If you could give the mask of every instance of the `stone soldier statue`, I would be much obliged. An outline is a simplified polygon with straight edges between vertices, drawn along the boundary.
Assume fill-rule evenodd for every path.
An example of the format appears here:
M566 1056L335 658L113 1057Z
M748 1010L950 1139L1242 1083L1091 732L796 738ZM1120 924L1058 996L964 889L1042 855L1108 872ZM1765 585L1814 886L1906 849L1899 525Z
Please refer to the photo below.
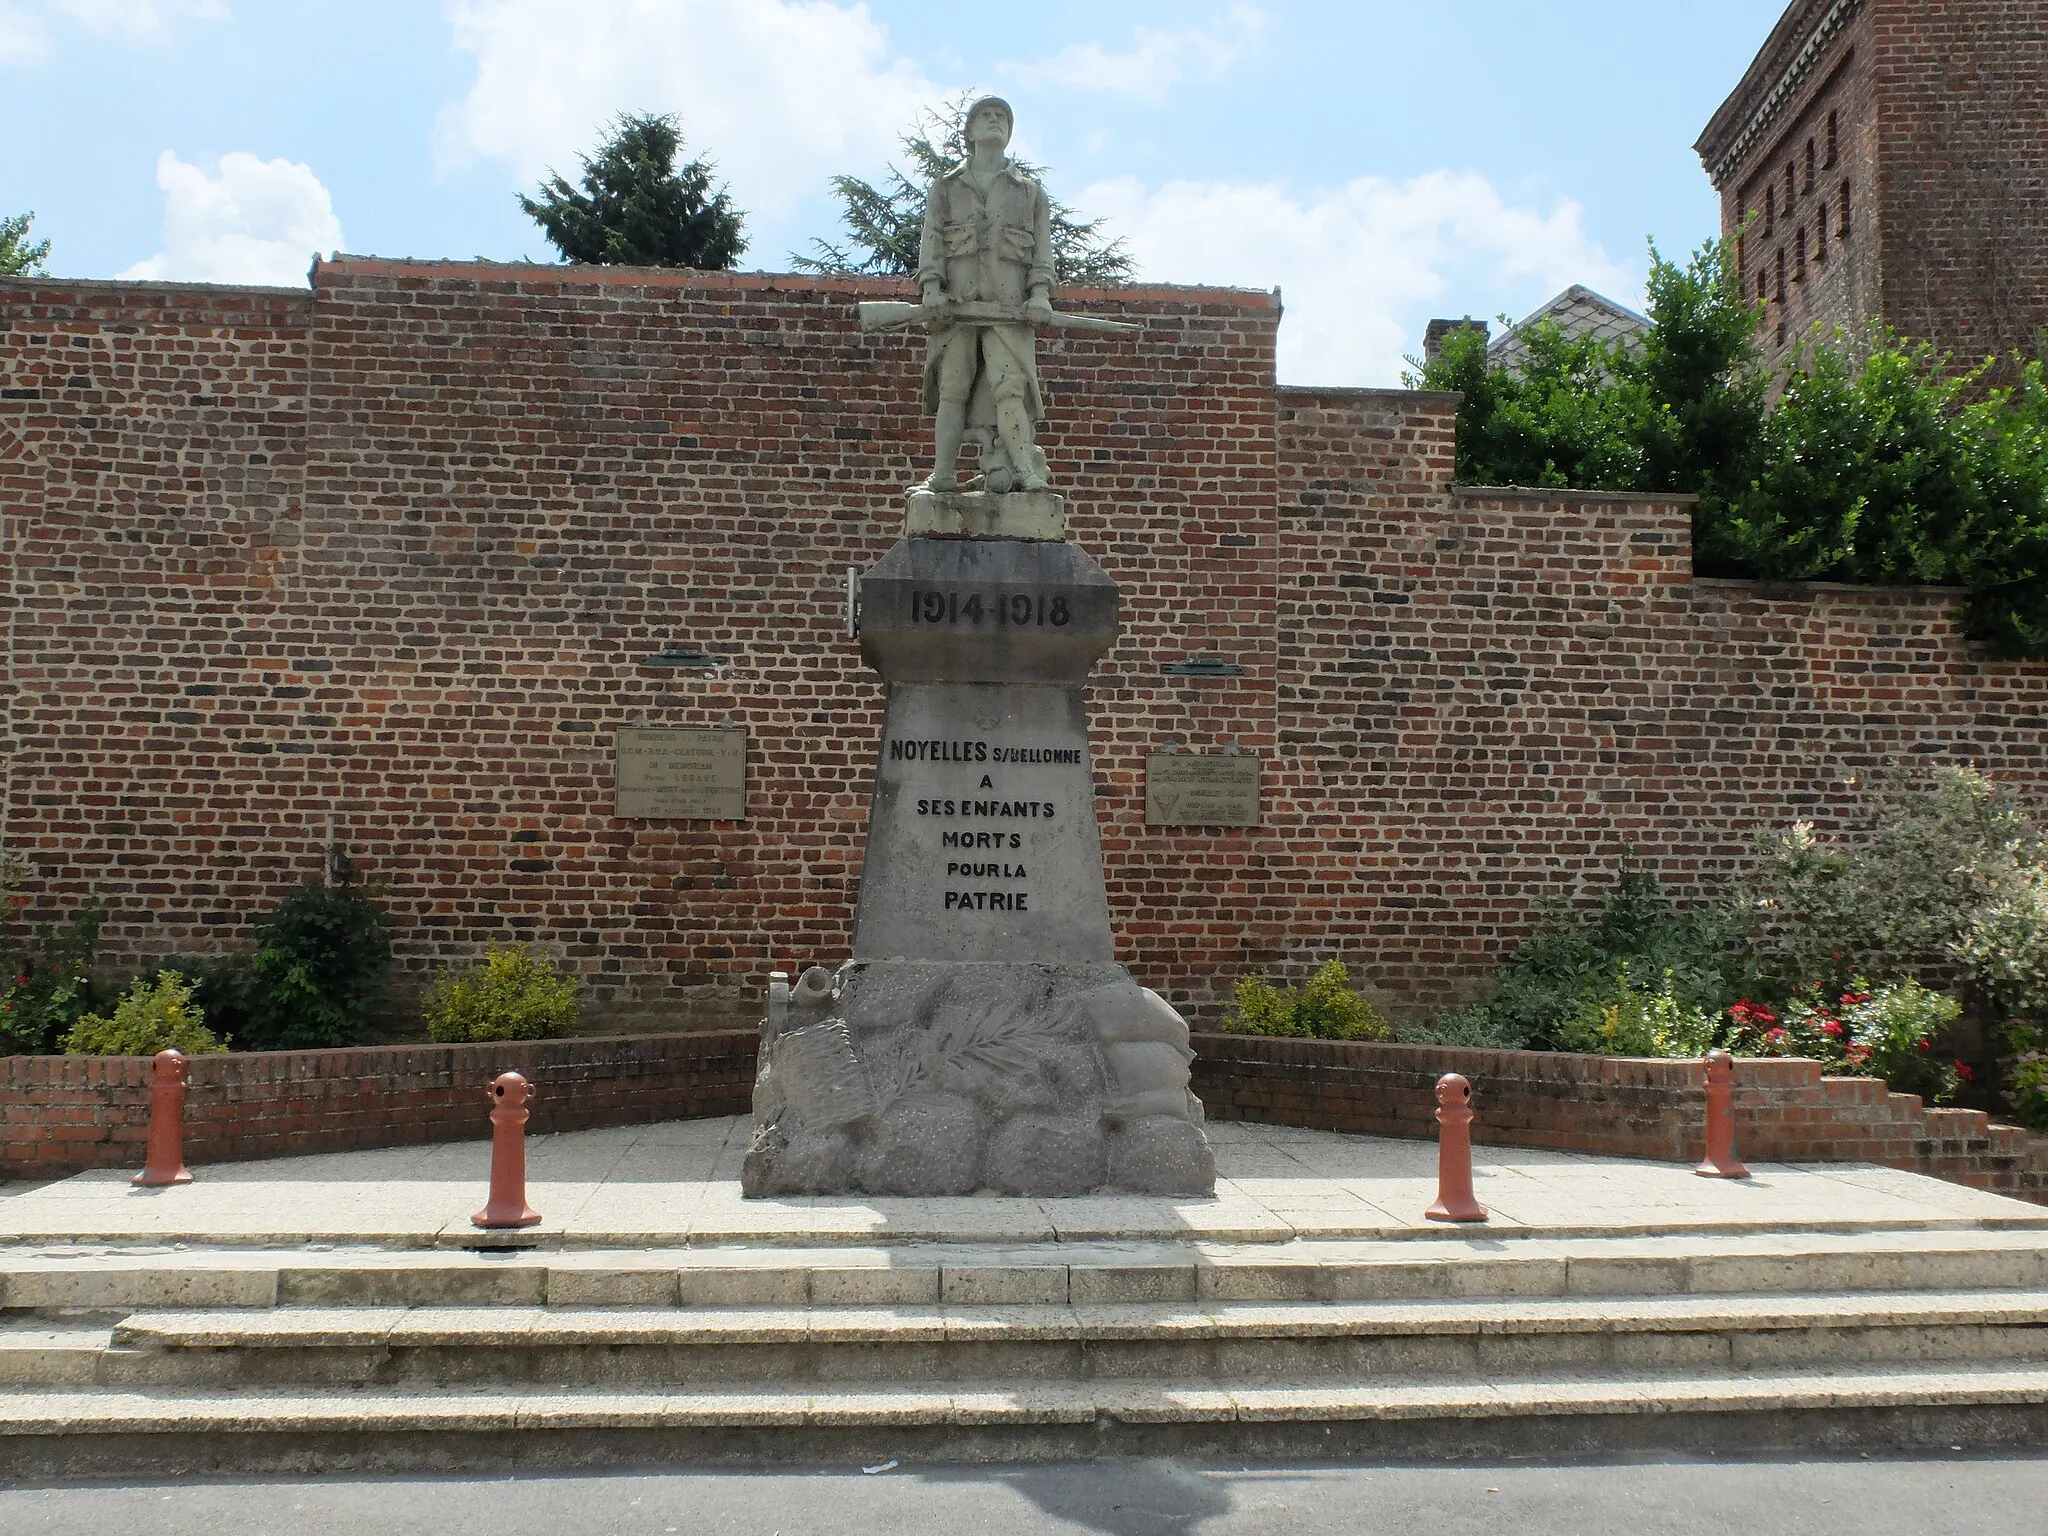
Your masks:
M992 492L1043 491L1047 484L1046 459L1034 440L1043 407L1034 351L1034 327L1054 324L1050 298L1053 276L1050 206L1043 186L1012 163L1005 154L1015 125L1011 107L998 97L976 101L965 118L969 157L934 181L928 196L916 280L922 291L930 338L924 376L924 409L936 417L936 462L925 489L943 493L959 489L955 465L964 438L971 432L983 445L983 487ZM963 308L1014 315L1015 321L968 318Z

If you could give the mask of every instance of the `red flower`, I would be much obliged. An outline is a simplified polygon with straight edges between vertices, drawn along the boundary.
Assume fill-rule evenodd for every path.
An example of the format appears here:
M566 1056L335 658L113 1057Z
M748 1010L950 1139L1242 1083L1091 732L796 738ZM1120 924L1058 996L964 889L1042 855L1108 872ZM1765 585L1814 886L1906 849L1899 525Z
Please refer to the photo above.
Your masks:
M1955 1071L1959 1079L1965 1082L1974 1082L1974 1073L1969 1065L1958 1059L1954 1064Z
M1773 1028L1767 1032L1766 1038L1774 1042L1781 1041L1786 1037L1786 1031L1782 1028Z
M1837 1021L1830 1019L1823 1022L1820 1027L1823 1033L1836 1037L1841 1037L1844 1033L1844 1027Z
M1923 1037L1918 1041L1918 1049L1923 1052L1927 1052L1931 1050L1931 1038Z

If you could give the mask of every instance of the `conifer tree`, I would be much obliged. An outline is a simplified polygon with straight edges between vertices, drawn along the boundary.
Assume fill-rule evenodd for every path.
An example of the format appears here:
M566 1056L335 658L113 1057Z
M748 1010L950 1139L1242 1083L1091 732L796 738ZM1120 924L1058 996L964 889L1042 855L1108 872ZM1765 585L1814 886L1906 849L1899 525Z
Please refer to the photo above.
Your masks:
M0 277L43 275L50 244L47 240L30 244L27 237L36 214L30 213L14 216L0 216Z
M623 113L594 157L584 157L580 191L557 173L542 183L537 199L521 195L518 202L569 262L627 266L684 267L706 270L731 269L748 244L742 232L743 216L724 188L712 188L713 167L702 159L676 165L682 142L674 117Z
M791 254L796 270L828 275L908 276L916 271L927 190L934 180L966 158L965 117L971 99L963 94L935 110L924 110L899 141L909 166L890 165L881 186L851 175L835 176L830 184L840 201L845 243L814 239L812 255ZM1102 286L1131 281L1136 265L1121 239L1108 238L1100 220L1085 220L1056 199L1050 199L1056 282L1063 286ZM1043 169L1015 159L1021 171L1043 180Z

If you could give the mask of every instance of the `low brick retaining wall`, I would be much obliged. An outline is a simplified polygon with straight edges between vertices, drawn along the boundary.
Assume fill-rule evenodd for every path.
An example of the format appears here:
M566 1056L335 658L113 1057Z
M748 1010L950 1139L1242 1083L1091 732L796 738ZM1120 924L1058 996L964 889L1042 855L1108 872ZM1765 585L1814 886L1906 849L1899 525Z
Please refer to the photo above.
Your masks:
M1238 1119L1392 1137L1433 1137L1434 1083L1445 1072L1459 1072L1473 1082L1474 1141L1685 1162L1698 1161L1704 1146L1703 1068L1699 1062L1197 1034L1195 1084L1211 1119ZM1992 1122L1982 1111L1926 1108L1918 1096L1890 1093L1880 1080L1823 1077L1819 1063L1803 1059L1741 1060L1736 1063L1736 1147L1746 1161L1875 1162L2048 1205L2048 1139Z
M501 1071L520 1070L537 1086L531 1130L545 1132L743 1113L750 1107L758 1030L512 1043L409 1046L199 1056L190 1060L185 1149L189 1164L482 1138L489 1135L487 1085ZM0 1177L49 1177L94 1168L141 1166L147 1128L151 1063L147 1058L54 1057L0 1058Z
M537 1087L531 1129L536 1133L743 1113L750 1107L758 1032L752 1030L481 1045L412 1046L206 1056L191 1060L185 1150L191 1164L487 1137L487 1084L502 1070L521 1070ZM1396 1137L1433 1138L1434 1081L1449 1070L1473 1080L1476 1141L1691 1163L1702 1151L1704 1105L1700 1064L1692 1062L1197 1034L1195 1084L1211 1116ZM2048 1141L1967 1110L1930 1109L1872 1079L1822 1078L1818 1063L1800 1059L1737 1063L1736 1148L1746 1159L1879 1163L2048 1204ZM142 1165L148 1118L150 1062L145 1058L15 1057L0 1059L0 1177L29 1178Z

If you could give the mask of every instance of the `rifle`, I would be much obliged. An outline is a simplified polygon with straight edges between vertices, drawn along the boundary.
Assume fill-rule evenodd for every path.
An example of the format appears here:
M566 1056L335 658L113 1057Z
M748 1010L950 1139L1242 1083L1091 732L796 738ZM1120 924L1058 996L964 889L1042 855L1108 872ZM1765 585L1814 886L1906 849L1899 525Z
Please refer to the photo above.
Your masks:
M860 328L867 332L884 332L916 326L963 324L1030 324L1023 307L980 302L959 302L934 315L920 304L905 302L861 302L858 306ZM1130 333L1142 331L1143 326L1090 316L1054 311L1050 324L1056 329L1103 333Z

